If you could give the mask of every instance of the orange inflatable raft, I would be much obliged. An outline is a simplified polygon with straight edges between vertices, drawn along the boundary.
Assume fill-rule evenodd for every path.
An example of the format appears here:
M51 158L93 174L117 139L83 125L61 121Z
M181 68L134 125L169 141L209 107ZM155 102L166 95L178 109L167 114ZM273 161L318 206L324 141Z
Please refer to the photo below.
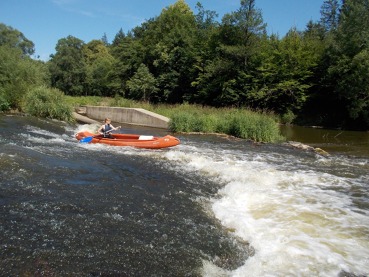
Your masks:
M180 140L172 136L168 135L161 137L147 136L143 135L127 134L112 134L112 138L105 138L101 135L94 134L87 131L83 131L76 134L76 139L83 143L99 143L111 145L116 146L128 146L140 148L154 149L158 149L176 146L176 145L180 144Z

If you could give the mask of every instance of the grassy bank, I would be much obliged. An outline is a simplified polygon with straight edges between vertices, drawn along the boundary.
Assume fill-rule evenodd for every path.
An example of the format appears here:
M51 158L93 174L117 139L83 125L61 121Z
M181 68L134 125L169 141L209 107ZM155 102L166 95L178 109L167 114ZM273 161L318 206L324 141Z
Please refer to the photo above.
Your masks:
M66 97L68 103L76 107L83 105L96 105L135 108L142 108L165 116L170 118L170 131L175 132L191 132L218 133L230 135L240 138L261 142L275 142L285 140L280 134L277 117L272 114L254 112L246 109L226 108L214 108L195 105L184 104L180 105L169 105L163 104L157 105L153 105L146 102L138 102L118 97L114 98L92 97L70 97Z

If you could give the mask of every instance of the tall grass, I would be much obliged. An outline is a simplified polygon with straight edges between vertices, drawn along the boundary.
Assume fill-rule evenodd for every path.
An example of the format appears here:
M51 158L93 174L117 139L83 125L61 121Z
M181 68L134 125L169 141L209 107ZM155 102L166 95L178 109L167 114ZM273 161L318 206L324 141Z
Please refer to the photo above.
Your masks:
M111 106L111 104L112 98L103 97L95 96L70 96L66 95L65 98L66 103L73 107L86 106L86 105L95 106Z
M112 98L90 97L68 97L68 102L74 105L98 105L122 107L135 108L142 108L162 115L170 118L169 129L173 132L193 132L216 133L226 134L245 139L249 139L259 142L275 142L284 140L280 133L278 123L278 117L271 113L261 112L256 112L245 109L231 108L221 108L205 107L197 105L184 104L180 105L169 105L167 104L153 105L147 102L139 102L119 97Z
M203 114L187 112L179 112L171 117L170 126L170 130L174 132L200 132L221 133L231 135L239 138L248 139L259 142L274 142L284 140L280 133L278 125L272 116L266 114L253 112L248 110L240 109L230 109L228 110L222 109L210 114L205 113Z
M49 88L45 86L41 86L32 89L28 92L24 99L23 110L27 113L34 116L48 118L56 119L66 121L73 121L71 105L67 103L64 93L57 89Z

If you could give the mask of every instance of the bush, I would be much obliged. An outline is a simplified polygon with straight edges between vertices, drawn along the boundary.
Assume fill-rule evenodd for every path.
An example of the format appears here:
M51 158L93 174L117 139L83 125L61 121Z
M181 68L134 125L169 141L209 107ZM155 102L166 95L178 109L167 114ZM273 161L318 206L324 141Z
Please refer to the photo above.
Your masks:
M46 84L47 72L45 63L38 61L36 61L28 57L23 57L22 50L2 45L0 45L0 110L4 111L12 109L21 109L22 100L30 88Z
M287 112L281 115L281 123L284 124L290 124L295 120L296 116L291 110L288 110Z
M10 110L11 107L10 106L9 100L8 102L7 99L3 96L1 92L0 93L0 112L2 112Z
M73 121L72 110L71 106L67 102L64 93L57 89L42 86L30 90L27 94L24 100L24 105L23 107L24 111L34 116L48 118L56 119L66 121Z

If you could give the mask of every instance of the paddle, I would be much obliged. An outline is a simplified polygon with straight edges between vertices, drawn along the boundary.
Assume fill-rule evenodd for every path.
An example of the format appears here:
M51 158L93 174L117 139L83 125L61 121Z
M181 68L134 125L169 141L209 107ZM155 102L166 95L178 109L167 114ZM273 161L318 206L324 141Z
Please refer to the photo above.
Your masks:
M92 141L95 136L91 136L87 137L85 137L79 141L81 142L79 143L88 143Z

